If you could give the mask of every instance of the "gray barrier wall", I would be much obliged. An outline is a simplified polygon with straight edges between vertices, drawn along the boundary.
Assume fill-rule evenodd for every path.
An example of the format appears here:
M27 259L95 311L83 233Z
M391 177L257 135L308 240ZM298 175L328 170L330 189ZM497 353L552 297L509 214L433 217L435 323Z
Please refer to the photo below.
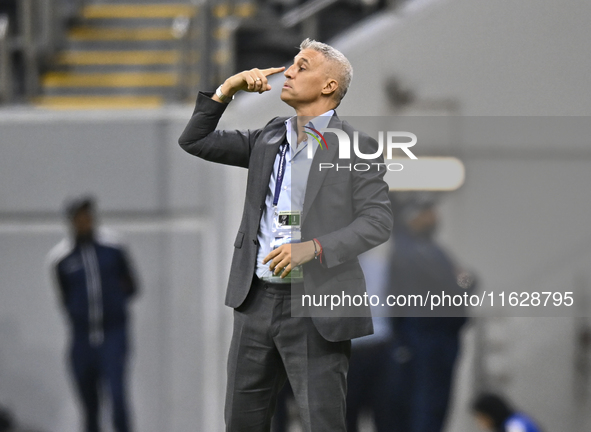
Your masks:
M132 400L139 430L216 430L220 428L224 383L223 353L228 335L227 320L229 311L222 307L230 249L222 246L232 244L240 198L241 178L235 169L214 167L188 155L177 146L176 141L191 111L188 107L176 120L166 112L113 113L97 112L78 113L4 112L0 120L1 147L0 236L2 248L0 288L1 343L0 362L0 402L13 409L18 419L41 430L75 431L79 422L66 367L67 329L45 269L45 253L66 234L61 213L64 197L90 192L98 198L102 223L119 231L127 239L140 276L142 292L133 307Z

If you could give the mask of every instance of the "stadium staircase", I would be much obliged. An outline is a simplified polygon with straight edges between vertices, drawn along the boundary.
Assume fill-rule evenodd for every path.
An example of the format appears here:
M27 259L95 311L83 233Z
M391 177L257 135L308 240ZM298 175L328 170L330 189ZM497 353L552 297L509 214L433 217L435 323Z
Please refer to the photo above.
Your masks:
M41 96L35 100L36 106L67 109L100 108L153 108L175 98L180 78L178 64L181 53L178 34L175 38L174 20L189 19L199 12L197 7L187 4L136 4L104 3L85 5L77 22L69 29L64 49L59 52L48 70L41 78Z
M157 108L168 102L190 100L195 88L209 87L238 70L284 64L293 57L302 38L301 26L287 28L281 24L281 16L287 11L271 3L259 4L257 8L252 0L214 0L211 4L198 6L191 3L149 3L150 0L126 0L125 4L114 0L86 0L86 4L68 29L64 43L48 64L40 80L40 95L32 101L38 107L58 109L86 109ZM319 40L327 40L374 11L376 7L366 7L363 2L329 1L325 5L317 25Z

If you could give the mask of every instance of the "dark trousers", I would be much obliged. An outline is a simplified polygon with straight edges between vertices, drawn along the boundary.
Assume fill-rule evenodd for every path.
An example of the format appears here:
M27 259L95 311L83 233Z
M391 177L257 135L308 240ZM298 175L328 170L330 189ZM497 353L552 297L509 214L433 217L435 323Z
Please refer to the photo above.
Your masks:
M100 414L101 390L105 383L111 396L114 428L116 432L130 432L129 419L126 400L125 383L127 344L126 329L121 327L105 331L104 342L98 346L91 346L88 337L88 333L84 332L75 336L72 344L70 356L73 375L81 404L84 412L85 432L100 432L99 422Z
M391 341L386 342L361 344L353 346L348 377L347 414L347 432L359 432L358 422L360 414L364 411L369 412L373 418L375 426L377 432L392 432L389 419L392 408L389 398L390 388L387 379L387 373L390 360Z
M453 372L459 349L459 333L465 318L400 318L396 327L396 340L393 352L393 359L390 380L392 392L391 404L392 408L391 428L392 432L442 432L451 394Z
M318 432L322 431L345 432L346 392L347 386L346 381L350 352L350 341L329 342L320 335L309 317L291 317L291 298L290 285L265 284L256 278L245 303L234 311L234 330L228 360L228 377L225 414L227 432L269 432L278 393L288 378L293 391L305 432Z
M274 432L287 432L289 425L290 417L289 419L288 405L293 399L293 391L290 385L287 381L284 386L277 396L277 400L276 407L274 413L271 431Z

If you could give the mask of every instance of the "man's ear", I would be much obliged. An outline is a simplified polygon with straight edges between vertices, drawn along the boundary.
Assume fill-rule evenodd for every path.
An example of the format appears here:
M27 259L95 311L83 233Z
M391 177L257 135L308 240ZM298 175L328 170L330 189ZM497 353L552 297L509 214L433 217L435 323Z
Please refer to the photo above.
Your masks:
M325 95L334 95L334 94L338 88L338 82L334 79L329 79L325 84L324 88L322 90L322 94Z

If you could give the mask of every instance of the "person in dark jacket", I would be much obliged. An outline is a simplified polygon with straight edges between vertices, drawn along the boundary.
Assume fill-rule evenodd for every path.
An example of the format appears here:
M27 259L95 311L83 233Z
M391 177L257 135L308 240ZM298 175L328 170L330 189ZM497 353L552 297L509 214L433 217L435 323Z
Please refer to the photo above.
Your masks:
M107 384L111 399L114 428L116 432L127 432L131 430L125 382L128 347L128 301L137 291L137 286L128 255L111 232L95 229L94 200L90 197L83 197L68 202L66 212L72 234L53 248L49 255L51 275L56 287L63 307L71 326L70 360L74 379L83 410L85 422L85 432L99 432L99 409L103 384Z
M487 431L494 432L543 432L533 419L523 413L518 412L505 400L496 394L490 393L483 393L476 398L472 405L472 409L478 423L481 428Z
M451 394L453 370L460 349L460 332L466 321L465 310L451 307L439 308L432 312L429 307L418 307L398 308L397 317L393 319L395 337L393 346L390 376L392 393L391 406L391 427L383 429L401 432L442 432ZM459 268L449 255L433 238L437 226L436 195L429 192L410 192L391 196L396 213L393 235L393 251L390 258L389 293L405 296L420 295L427 298L429 293L434 294L461 295L472 290L475 285L475 279L471 274Z

